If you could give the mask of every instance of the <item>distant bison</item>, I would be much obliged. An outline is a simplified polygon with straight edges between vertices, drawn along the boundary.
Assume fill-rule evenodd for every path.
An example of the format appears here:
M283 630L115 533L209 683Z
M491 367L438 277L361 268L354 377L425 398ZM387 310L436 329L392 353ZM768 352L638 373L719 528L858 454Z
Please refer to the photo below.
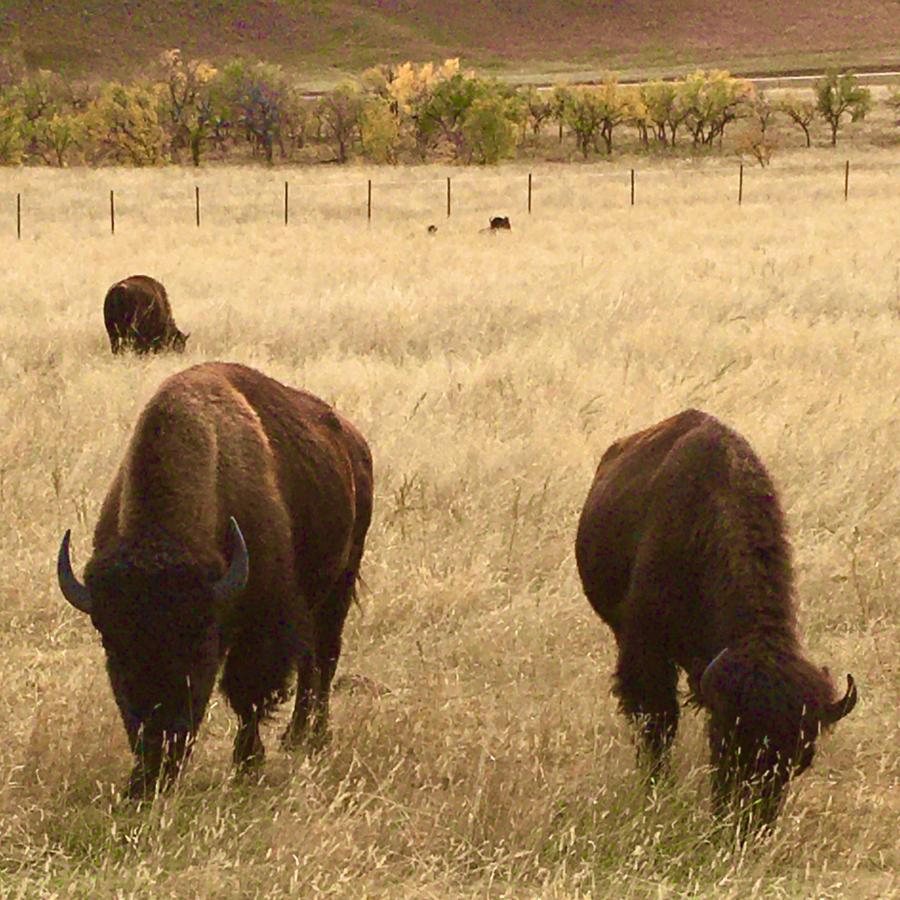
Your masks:
M689 409L650 428L615 442L602 457L580 518L575 549L579 573L588 601L613 631L619 648L613 687L623 712L640 725L641 753L648 754L651 774L659 773L677 728L679 709L676 691L679 667L687 672L694 702L707 709L715 808L720 814L735 800L742 820L767 825L776 818L787 782L812 764L818 733L851 712L858 696L851 676L845 696L837 700L827 670L816 668L802 656L796 630L791 553L780 505L770 476L745 439L706 413Z
M508 216L495 216L490 218L489 230L512 230Z
M110 286L104 301L104 320L113 354L129 349L137 353L157 352L170 349L181 353L184 349L189 335L182 333L175 324L165 287L158 281L146 275L133 275Z
M159 777L168 784L189 754L223 660L222 690L240 720L232 754L240 769L260 763L264 755L259 723L285 698L288 680L296 669L298 684L295 708L283 740L290 747L309 739L314 746L326 740L330 686L339 657L344 620L353 597L372 508L372 459L361 433L323 401L241 365L216 362L191 367L165 380L141 413L123 461L106 495L95 530L93 553L81 584L71 568L67 530L58 555L58 583L72 606L88 614L102 638L111 686L136 760L127 791L136 798L153 791Z

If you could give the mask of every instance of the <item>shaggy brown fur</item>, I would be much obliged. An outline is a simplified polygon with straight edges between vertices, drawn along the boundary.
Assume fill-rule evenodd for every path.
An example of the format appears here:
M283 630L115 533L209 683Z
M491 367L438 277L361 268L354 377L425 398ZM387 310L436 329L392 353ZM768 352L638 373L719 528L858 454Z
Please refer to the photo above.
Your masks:
M240 365L217 362L192 367L166 379L142 411L124 458L105 499L94 534L94 550L85 570L85 608L102 637L111 684L137 759L129 788L133 796L153 790L162 764L167 776L176 774L198 728L222 662L221 687L240 721L234 747L235 762L242 767L261 761L263 753L257 724L286 694L289 677L298 672L296 707L284 741L289 745L325 739L330 686L341 649L341 632L353 595L372 510L372 459L361 433L322 400ZM222 605L212 588L229 566L229 517L235 518L246 540L250 575L242 594ZM61 571L69 562L66 542L60 556Z
M714 801L719 812L737 795L744 810L759 801L752 814L756 821L772 822L789 778L811 764L818 731L848 712L855 701L855 689L837 704L829 675L802 658L795 623L792 564L783 514L770 476L745 440L710 415L691 409L614 443L602 457L580 518L576 543L577 565L588 601L614 632L619 651L613 686L623 712L640 725L642 752L648 754L652 775L657 774L676 731L679 713L676 690L679 666L687 672L695 701L709 711L709 737L714 773Z
M180 331L175 324L166 290L159 281L144 275L133 275L111 286L104 300L104 321L113 354L117 354L123 350L130 349L139 354L170 349L180 353L184 350L188 336Z

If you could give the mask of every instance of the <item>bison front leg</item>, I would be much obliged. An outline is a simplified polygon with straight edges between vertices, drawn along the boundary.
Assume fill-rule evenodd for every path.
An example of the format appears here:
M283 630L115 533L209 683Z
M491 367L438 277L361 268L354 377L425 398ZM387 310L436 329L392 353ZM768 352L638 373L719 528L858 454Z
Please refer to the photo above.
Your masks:
M130 775L126 792L126 796L131 799L138 800L154 796L162 765L163 747L162 736L145 735L139 732L131 741L135 758L135 762Z
M136 760L129 778L127 796L133 799L141 799L154 795L158 786L161 791L170 788L178 778L189 755L193 744L193 735L186 732L178 732L172 734L164 733L160 735L141 735L132 743Z
M661 657L647 654L626 645L620 647L619 657L614 679L614 694L618 697L621 710L636 725L638 732L638 763L646 768L651 784L665 774L668 761L668 752L677 730L679 715L677 696L677 670L674 663Z
M239 773L244 774L251 772L259 768L265 758L265 751L259 733L259 717L257 707L253 706L248 710L239 713L239 727L235 738L233 752L233 761Z

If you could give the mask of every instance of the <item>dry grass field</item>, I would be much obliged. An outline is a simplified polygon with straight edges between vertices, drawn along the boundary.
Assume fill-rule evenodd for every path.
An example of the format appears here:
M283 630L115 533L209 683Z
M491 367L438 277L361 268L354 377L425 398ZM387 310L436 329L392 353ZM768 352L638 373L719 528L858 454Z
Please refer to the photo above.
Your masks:
M7 897L405 897L428 898L888 897L899 893L900 741L897 584L900 573L900 207L897 151L855 151L849 202L843 202L843 157L813 149L746 173L744 206L737 207L735 165L642 162L635 208L628 207L627 164L535 168L534 214L525 214L525 171L402 170L0 171L0 422L0 895ZM315 759L289 758L276 745L287 710L264 731L269 753L260 782L234 782L229 769L234 719L220 698L206 719L186 777L175 792L139 809L118 798L130 761L91 624L63 601L55 581L55 556L63 530L71 526L77 572L86 560L99 504L142 405L167 374L208 358L242 361L335 402L368 436L376 460L376 511L364 564L365 587L346 629L331 749ZM795 548L801 626L810 656L836 675L855 674L861 697L857 710L821 743L816 765L795 784L775 835L742 850L718 831L709 813L702 720L686 711L676 745L672 782L649 796L638 787L630 735L609 694L613 641L580 592L572 548L578 513L598 459L611 440L691 405L711 411L748 437L780 485ZM102 294L114 280L137 271L153 274L167 284L179 326L192 334L184 357L111 358L102 324ZM511 215L511 234L479 234L493 212ZM292 179L292 222L281 224L282 179ZM454 175L454 216L443 219L445 175ZM23 193L24 238L15 240L14 193ZM365 180L375 178L373 224L365 225ZM193 226L194 179L203 188L203 226ZM109 236L108 189L117 191L117 230Z

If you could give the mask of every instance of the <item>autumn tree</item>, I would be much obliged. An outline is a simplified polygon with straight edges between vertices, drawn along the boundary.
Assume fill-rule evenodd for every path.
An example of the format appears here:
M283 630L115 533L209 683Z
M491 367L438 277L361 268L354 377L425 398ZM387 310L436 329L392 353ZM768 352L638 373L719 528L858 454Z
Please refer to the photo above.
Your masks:
M86 132L100 153L116 162L138 166L156 165L165 161L168 141L159 112L160 87L142 81L127 85L116 81L105 84L85 115Z
M393 109L390 101L382 96L375 96L363 100L358 117L358 124L361 147L365 156L374 162L394 164L398 162L404 145L401 121Z
M711 145L717 137L721 142L728 124L746 115L754 94L753 86L749 82L731 77L727 71L714 71L706 72L698 70L681 82L678 87L680 101L685 111L685 123L693 138L693 146Z
M233 60L221 69L216 79L214 94L230 124L242 130L254 153L262 153L267 163L271 165L274 160L274 147L280 140L289 85L288 80L280 66L261 62L251 64L243 60Z
M531 128L532 134L535 138L539 136L543 123L553 118L554 110L552 96L542 92L533 86L525 89L522 94L522 98L527 114L527 121Z
M562 145L564 127L566 122L567 114L567 107L571 100L571 90L567 85L561 84L556 84L552 90L550 100L551 112L550 116L557 123L558 133L558 142Z
M795 94L790 94L783 96L777 105L778 109L803 131L806 142L806 147L811 147L810 127L817 113L816 102L812 99Z
M21 163L24 153L23 125L25 121L16 99L11 90L0 88L0 165L15 165Z
M570 89L563 98L564 122L576 136L579 148L586 159L591 148L598 149L601 139L607 156L612 153L613 134L616 127L628 117L629 109L627 98L620 90L614 75L608 75L600 86L584 87Z
M616 127L628 119L632 111L627 93L620 89L616 73L607 73L599 86L595 88L599 101L602 120L599 131L599 135L603 142L606 154L611 156L613 145L613 134Z
M838 131L845 117L849 115L851 122L861 121L871 108L872 102L871 91L860 86L855 76L850 73L841 74L835 71L831 71L814 83L817 110L831 128L831 145L836 146Z
M483 86L480 96L476 96L464 115L461 129L468 160L483 164L493 164L514 155L517 141L517 124L524 120L523 107L517 102L517 98L493 87Z
M900 85L895 85L889 90L889 94L886 101L888 108L898 115L898 119L896 124L900 124Z
M347 161L350 149L359 136L360 121L365 105L364 95L356 84L345 82L322 97L318 107L318 115L322 123L323 138L335 148L337 162L342 163Z
M675 146L677 142L677 132L687 116L687 111L684 106L677 84L673 82L655 81L640 86L640 95L646 109L646 115L658 141L662 144Z
M216 75L216 69L207 62L195 59L186 61L178 48L165 51L159 58L161 81L164 86L162 104L170 135L170 151L175 158L181 150L189 148L193 165L199 166L204 145L210 134L216 116L210 84Z

